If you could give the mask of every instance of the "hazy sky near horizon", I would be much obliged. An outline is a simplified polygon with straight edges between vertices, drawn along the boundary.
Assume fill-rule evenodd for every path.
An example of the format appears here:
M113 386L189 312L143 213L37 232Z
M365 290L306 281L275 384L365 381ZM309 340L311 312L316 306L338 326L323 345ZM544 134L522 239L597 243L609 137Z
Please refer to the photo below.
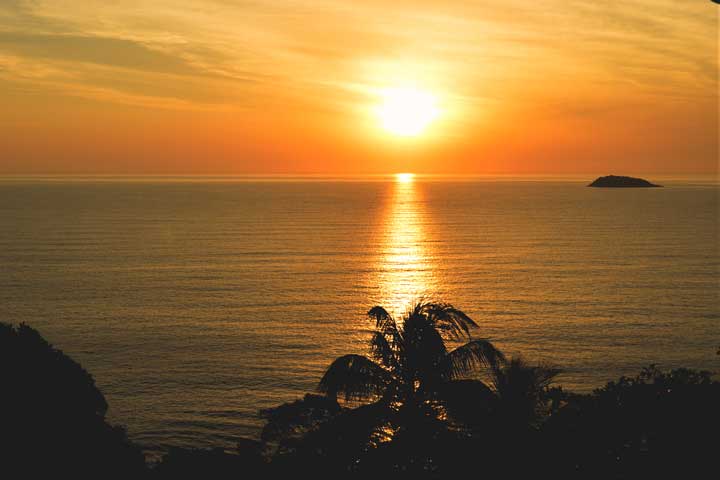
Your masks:
M718 164L718 6L709 0L541 0L537 1L493 0L450 2L443 0L350 1L328 0L119 0L1 0L0 9L0 174L66 173L75 174L382 173L400 171L438 173L717 173ZM423 135L400 139L382 130L374 113L382 89L409 86L433 93L442 112Z

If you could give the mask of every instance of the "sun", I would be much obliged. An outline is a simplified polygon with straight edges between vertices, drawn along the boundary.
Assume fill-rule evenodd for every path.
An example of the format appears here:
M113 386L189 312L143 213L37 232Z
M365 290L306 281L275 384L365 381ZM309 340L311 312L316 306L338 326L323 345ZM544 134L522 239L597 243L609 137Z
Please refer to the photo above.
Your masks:
M415 175L412 173L396 173L395 176L396 182L401 183L411 183L414 181Z
M440 114L437 98L429 92L409 87L384 88L380 93L381 100L376 109L377 116L385 130L400 137L416 137L423 133L427 128Z

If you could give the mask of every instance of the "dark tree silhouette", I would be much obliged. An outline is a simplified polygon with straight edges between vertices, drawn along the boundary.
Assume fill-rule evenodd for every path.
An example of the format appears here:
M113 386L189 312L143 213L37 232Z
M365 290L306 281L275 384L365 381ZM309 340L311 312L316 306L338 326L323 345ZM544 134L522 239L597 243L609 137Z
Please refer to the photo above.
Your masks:
M456 428L464 429L471 434L494 429L508 435L515 435L526 429L537 429L550 412L553 404L552 392L549 386L561 370L548 365L531 365L520 357L499 362L490 368L488 385L476 380L457 381L449 384L445 393L449 416L456 424Z
M80 365L45 341L37 331L23 324L16 327L0 322L0 380L3 384L0 399L0 449L2 455L2 469L6 472L19 472L16 478L39 478L50 473L52 477L85 478L140 478L145 472L144 457L139 448L128 440L124 429L108 424L105 419L108 405L93 379Z
M372 359L358 355L346 355L338 358L329 367L320 382L320 390L330 396L343 394L346 400L369 400L379 397L387 402L405 404L434 399L444 384L474 372L477 367L497 365L504 357L487 339L471 339L470 329L478 325L464 313L449 304L421 302L417 304L398 322L383 308L377 305L367 313L375 321L376 329L370 342ZM447 339L454 340L468 339L469 342L451 351L446 348Z
M460 458L473 458L471 448L480 447L486 451L514 442L547 413L548 386L559 371L550 367L529 365L521 359L507 360L487 339L473 339L470 332L478 325L464 313L449 304L422 302L415 305L403 318L396 320L382 307L374 307L367 313L376 325L370 341L370 357L359 355L344 355L333 361L320 381L319 390L327 396L308 395L303 399L263 412L268 421L262 439L280 442L274 464L290 460L288 470L330 465L335 473L349 470L364 475L384 475L390 472L425 476L438 474L442 465L461 465ZM450 341L463 344L454 349L447 348ZM458 452L468 449L464 455Z
M381 465L380 471L393 464L395 469L412 465L424 472L432 460L429 445L450 434L447 421L448 402L454 399L450 392L469 381L466 377L476 376L484 367L488 372L504 361L503 355L487 339L473 339L470 331L478 325L464 313L447 303L421 302L417 304L397 321L382 307L374 307L367 313L376 325L370 344L370 358L360 355L344 355L333 361L320 381L319 389L332 403L325 406L323 415L330 415L332 420L313 425L305 423L300 441L291 442L293 452L304 452L304 458L319 454L333 462L368 472L372 464ZM447 348L450 341L465 343L454 349ZM339 397L344 403L344 407L339 409L333 406ZM295 408L306 407L307 398Z
M400 321L396 321L384 308L376 306L367 313L375 322L376 329L371 338L371 358L359 355L346 355L338 358L330 365L320 382L320 391L334 398L340 395L347 401L376 402L391 411L400 412L410 410L424 413L443 410L443 394L451 383L477 373L480 367L495 369L505 358L487 339L472 339L470 329L478 325L465 314L449 304L419 302ZM468 340L464 344L450 351L447 346L447 340L457 341Z
M493 389L497 398L497 410L507 429L514 424L523 428L527 426L533 426L548 413L550 398L549 386L560 372L557 368L547 365L530 365L520 356L493 368L492 381Z
M652 365L634 377L622 377L589 395L567 395L563 402L564 406L551 416L544 429L545 446L554 453L547 467L558 473L559 478L586 478L590 479L625 478L706 478L709 472L717 468L716 458L719 444L720 420L720 382L714 381L710 372L685 369L663 371Z

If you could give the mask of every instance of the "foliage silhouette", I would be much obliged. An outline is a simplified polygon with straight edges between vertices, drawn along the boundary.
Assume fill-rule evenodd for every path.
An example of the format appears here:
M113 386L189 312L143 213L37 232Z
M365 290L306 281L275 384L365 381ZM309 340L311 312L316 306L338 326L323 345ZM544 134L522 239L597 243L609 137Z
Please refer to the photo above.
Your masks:
M397 409L405 407L420 408L424 405L433 407L442 400L441 395L447 383L475 373L479 367L494 367L505 358L487 339L471 339L470 328L477 327L476 323L461 311L449 304L421 302L415 305L398 323L383 307L375 306L367 314L375 320L376 329L370 342L372 359L358 355L346 355L338 358L330 365L320 382L319 390L332 398L341 393L345 400L378 401L389 408ZM469 340L463 345L450 351L445 343L449 340Z
M172 448L153 469L153 478L161 480L173 480L181 478L193 478L234 479L247 477L256 478L267 475L268 471L267 463L262 455L260 442L247 439L241 439L235 452L229 453L221 448L203 449Z
M663 371L653 365L634 377L623 377L587 395L572 394L551 386L559 370L547 365L533 365L520 358L506 359L488 340L472 340L469 333L476 323L448 304L419 303L398 323L379 306L369 310L377 328L372 337L370 358L356 355L344 356L333 362L319 384L324 395L306 394L305 398L260 412L267 421L259 441L239 438L235 451L172 448L153 469L146 466L140 448L128 440L124 430L105 421L108 405L91 376L77 363L52 346L30 327L0 324L0 360L4 388L0 400L0 478L68 477L73 478L284 478L299 474L319 477L440 479L469 474L515 478L551 475L555 479L703 478L715 465L720 427L720 382L714 381L710 372L681 369ZM449 340L471 340L452 351L445 346Z
M477 380L468 380L461 382L452 382L446 395L450 418L458 423L457 427L466 429L470 432L478 432L486 429L491 425L506 432L516 433L520 430L538 427L551 411L553 402L550 385L561 370L548 365L531 365L521 357L500 361L489 370L489 386Z
M565 395L564 406L551 416L543 432L548 447L563 453L554 459L553 468L569 477L592 478L703 478L709 470L716 468L715 460L719 443L720 421L720 383L712 380L711 372L680 369L664 372L652 364L635 377L622 377L589 395Z
M108 424L105 419L108 406L104 396L96 386L92 377L77 363L45 341L37 331L23 324L16 327L0 322L0 360L3 390L0 396L0 447L3 471L18 472L18 478L35 478L47 475L80 478L92 476L99 478L140 478L145 472L144 457L139 447L130 443L123 428Z
M719 387L709 373L682 369L665 373L652 366L633 379L624 377L589 395L575 395L551 386L560 370L548 365L532 365L520 358L507 359L486 340L471 342L451 351L445 347L447 339L470 339L470 329L476 325L461 312L446 304L420 303L398 322L378 306L368 312L377 328L372 336L370 357L346 354L332 363L319 384L326 398L308 394L304 399L265 412L269 421L265 432L280 446L272 457L273 471L282 475L304 470L319 475L342 475L346 477L447 478L476 470L481 462L483 475L519 478L547 473L562 479L611 478L667 478L669 472L678 477L708 467L717 444Z
M358 402L372 407L376 417L367 420L374 426L368 439L373 447L382 441L383 434L389 437L402 436L419 426L434 426L434 430L424 431L425 435L437 436L441 425L427 419L439 419L445 417L452 397L443 395L454 388L454 383L478 374L481 368L496 369L505 357L487 339L472 339L470 331L478 325L462 311L447 303L418 302L398 322L384 308L377 306L369 310L368 315L376 324L370 343L371 358L359 355L344 355L333 361L320 381L319 390L331 398L341 396L347 402ZM449 341L468 341L451 351L447 345Z
M307 458L321 457L325 466L339 470L344 467L365 475L391 470L416 475L433 475L440 467L442 452L472 435L490 432L496 438L500 423L513 423L525 428L542 415L541 406L547 405L546 388L559 371L548 367L529 365L520 359L509 360L486 339L472 339L470 331L478 325L461 311L446 303L419 302L398 322L381 307L374 307L367 314L376 322L370 345L371 358L358 355L343 355L332 363L320 381L319 390L327 395L326 401L311 395L273 410L266 431L293 433L280 438L279 457L290 464L300 458L309 463L318 463ZM448 341L469 341L452 350L447 347ZM293 412L292 420L283 417L279 412ZM479 379L482 373L491 380L488 385ZM347 406L342 407L336 402L339 396Z

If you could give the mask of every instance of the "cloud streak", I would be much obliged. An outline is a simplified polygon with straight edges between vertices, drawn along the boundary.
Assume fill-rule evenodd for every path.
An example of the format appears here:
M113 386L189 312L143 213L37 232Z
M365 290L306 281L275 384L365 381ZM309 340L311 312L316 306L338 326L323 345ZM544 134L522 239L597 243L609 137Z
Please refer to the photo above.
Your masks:
M640 117L669 131L689 131L691 125L707 138L691 150L705 152L704 161L716 154L717 120L717 7L709 2L679 2L672 0L591 1L587 0L480 0L472 2L449 2L442 0L366 0L360 3L337 0L160 0L128 3L99 0L6 0L0 3L0 93L0 99L18 105L15 117L38 107L36 98L47 98L46 109L63 96L94 101L99 109L110 105L155 110L189 111L181 120L192 124L194 112L217 112L218 119L243 126L243 138L262 137L246 151L277 151L276 145L291 137L308 139L307 157L314 151L342 152L373 140L367 114L377 88L403 82L416 83L436 92L445 100L446 114L438 138L463 144L452 147L468 155L491 151L511 156L541 148L553 151L552 143L525 131L513 137L519 145L498 146L475 132L507 131L531 121L540 131L571 132L579 118L612 142L615 126ZM679 159L690 151L681 138L662 138ZM264 125L268 131L247 133L253 125ZM21 101L10 92L32 92Z
M196 75L205 73L193 67L179 57L152 49L140 43L123 39L74 35L7 33L0 33L0 51L8 52L18 56L76 62L84 62L161 73L167 73L179 75Z

